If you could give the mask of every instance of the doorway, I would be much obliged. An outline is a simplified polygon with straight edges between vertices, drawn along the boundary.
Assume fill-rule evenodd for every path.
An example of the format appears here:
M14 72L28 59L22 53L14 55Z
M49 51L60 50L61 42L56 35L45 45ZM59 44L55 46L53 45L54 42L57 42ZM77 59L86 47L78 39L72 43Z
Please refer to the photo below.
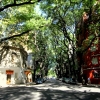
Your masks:
M11 74L7 74L7 84L10 84L11 82Z

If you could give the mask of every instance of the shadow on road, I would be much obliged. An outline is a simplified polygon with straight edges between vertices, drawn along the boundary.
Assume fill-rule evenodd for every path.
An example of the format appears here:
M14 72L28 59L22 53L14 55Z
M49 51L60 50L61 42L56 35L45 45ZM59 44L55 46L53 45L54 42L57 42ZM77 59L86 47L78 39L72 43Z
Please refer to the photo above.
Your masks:
M0 100L100 100L100 93L92 93L94 92L90 93L82 92L77 92L70 90L64 91L66 90L62 91L64 90L58 90L48 89L50 88L46 89L41 89L34 87L27 87L23 86L21 87L12 87L0 88Z

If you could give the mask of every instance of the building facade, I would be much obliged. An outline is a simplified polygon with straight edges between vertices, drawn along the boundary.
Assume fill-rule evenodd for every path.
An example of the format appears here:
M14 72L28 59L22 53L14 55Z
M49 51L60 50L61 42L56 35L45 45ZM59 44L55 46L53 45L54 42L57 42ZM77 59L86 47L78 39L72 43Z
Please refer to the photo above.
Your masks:
M26 68L23 64L23 59L22 54L21 54L19 49L17 47L16 51L15 49L9 49L6 53L6 50L4 54L3 52L1 58L2 56L2 58L0 62L0 86L12 84L19 84L28 82L32 82L32 77L31 70L27 69L27 65Z
M85 81L84 83L99 84L100 84L100 36L99 38L98 33L95 32L97 31L91 32L92 28L91 31L89 28L91 24L91 23L95 23L94 22L90 22L89 16L90 17L88 13L84 12L86 13L83 13L82 22L79 28L80 29L80 33L81 34L77 35L77 39L78 41L77 46L82 48L84 49L82 53L81 52L81 57L79 54L78 57L80 63L81 63L80 67L81 65L82 81L82 82ZM92 17L95 17L95 15L93 16L92 14ZM95 24L94 25L95 27Z

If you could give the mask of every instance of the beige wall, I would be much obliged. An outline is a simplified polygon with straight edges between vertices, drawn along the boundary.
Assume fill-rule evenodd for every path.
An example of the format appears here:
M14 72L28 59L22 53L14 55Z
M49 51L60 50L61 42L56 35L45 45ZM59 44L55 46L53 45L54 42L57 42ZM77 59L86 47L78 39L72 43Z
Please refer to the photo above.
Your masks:
M13 70L14 71L12 75L11 76L11 80L10 84L16 84L23 83L23 82L25 78L24 76L24 72L21 72L23 71L19 68L11 68L13 69L9 68L11 69L7 68L0 68L0 85L6 85L7 83L7 77L6 70Z

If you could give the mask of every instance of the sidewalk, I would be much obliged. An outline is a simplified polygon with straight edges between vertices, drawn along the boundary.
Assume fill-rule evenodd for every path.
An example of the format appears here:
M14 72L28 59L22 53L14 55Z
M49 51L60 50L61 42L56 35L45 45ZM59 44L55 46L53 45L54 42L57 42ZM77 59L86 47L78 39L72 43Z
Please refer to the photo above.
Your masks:
M8 84L4 85L1 86L0 84L0 88L7 87L14 87L23 86L27 86L36 85L36 83L27 83L25 84L12 84L6 85Z
M82 83L77 83L77 85L79 85L83 87L93 87L100 88L100 84L92 84L82 85Z

